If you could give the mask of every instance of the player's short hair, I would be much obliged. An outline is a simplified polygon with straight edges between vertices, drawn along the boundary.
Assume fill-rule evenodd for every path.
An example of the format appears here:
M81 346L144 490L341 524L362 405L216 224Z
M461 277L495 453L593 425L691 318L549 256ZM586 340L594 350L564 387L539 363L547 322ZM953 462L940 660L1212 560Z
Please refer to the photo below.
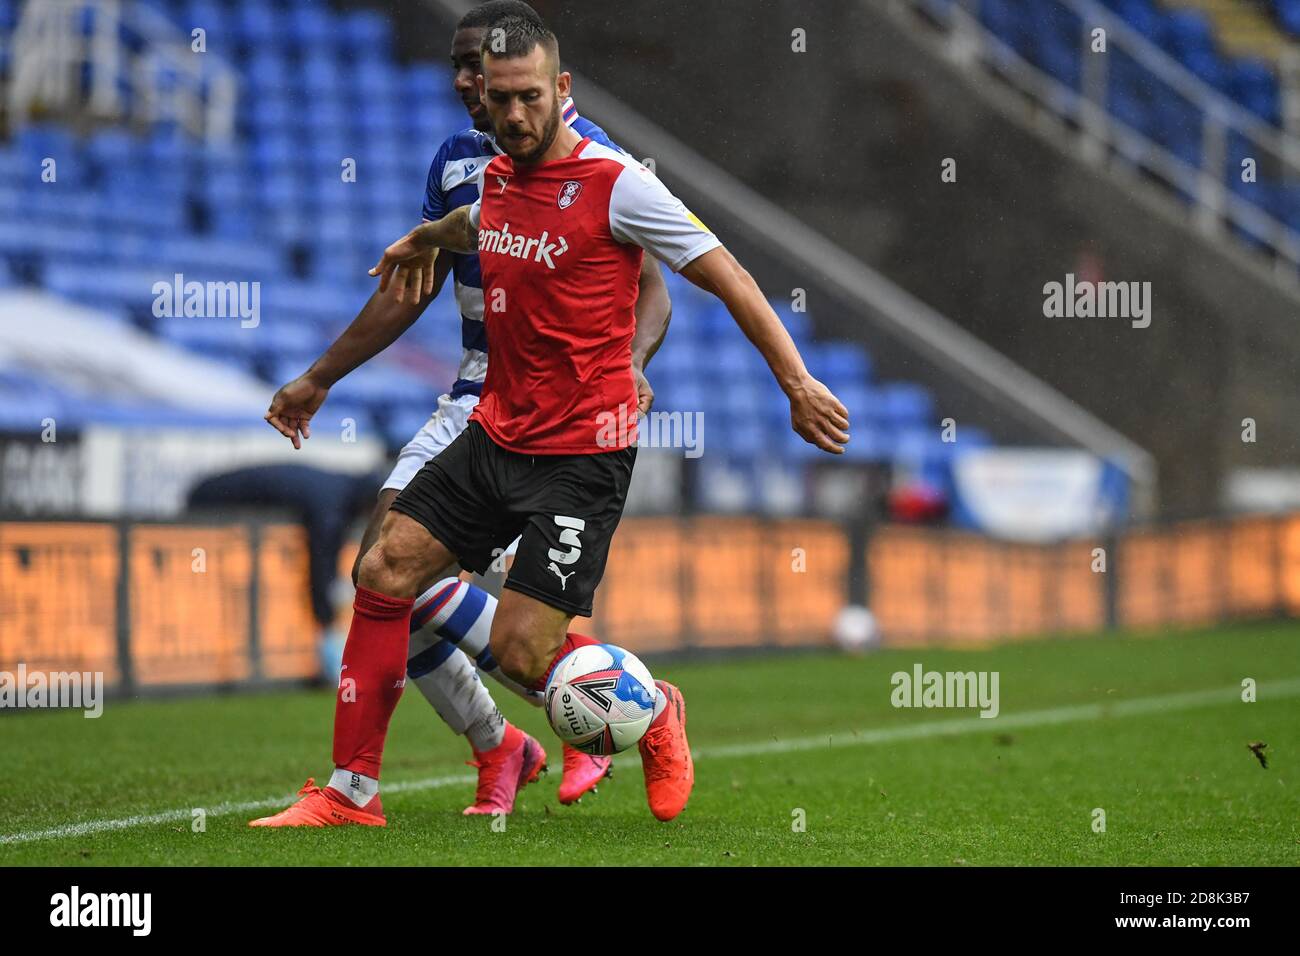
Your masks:
M480 49L481 55L505 58L515 58L527 56L537 46L541 45L557 71L559 62L558 38L538 16L528 17L511 15L491 22L490 27L484 34Z
M471 28L485 28L506 17L521 17L542 22L539 14L527 3L522 0L489 0L474 7L464 14L457 24L456 30Z

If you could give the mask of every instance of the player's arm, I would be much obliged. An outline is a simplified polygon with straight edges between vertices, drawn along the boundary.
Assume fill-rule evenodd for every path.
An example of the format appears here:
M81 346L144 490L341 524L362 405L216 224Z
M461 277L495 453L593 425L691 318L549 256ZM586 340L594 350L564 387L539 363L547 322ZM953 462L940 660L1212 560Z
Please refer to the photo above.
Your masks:
M671 318L671 300L657 261L651 256L644 256L639 280L638 297L635 306L635 328L631 346L633 371L636 382L639 412L644 415L650 410L654 400L654 392L645 375L645 368L665 337Z
M333 384L392 344L416 321L440 290L451 267L451 256L443 256L431 264L427 294L405 302L377 290L349 326L304 374L281 387L273 397L265 419L282 434L289 438L296 449L301 447L301 438L310 438L310 421L325 399Z
M459 253L476 253L478 244L478 202L470 206L459 207L440 219L422 224L388 247L377 264L368 274L380 277L379 292L384 293L392 283L396 300L400 304L405 298L408 287L417 298L422 294L427 296L432 288L435 270L427 267L440 248Z
M795 345L754 280L717 239L648 169L630 162L617 177L610 194L609 223L616 240L636 243L697 285L721 299L741 329L762 354L790 402L793 429L807 441L830 453L840 454L849 438L847 410L824 385L809 374Z
M828 388L809 374L792 339L752 277L725 247L717 246L692 260L680 273L699 287L721 299L741 329L761 353L790 402L793 429L807 441L828 452L841 455L849 439L847 410Z

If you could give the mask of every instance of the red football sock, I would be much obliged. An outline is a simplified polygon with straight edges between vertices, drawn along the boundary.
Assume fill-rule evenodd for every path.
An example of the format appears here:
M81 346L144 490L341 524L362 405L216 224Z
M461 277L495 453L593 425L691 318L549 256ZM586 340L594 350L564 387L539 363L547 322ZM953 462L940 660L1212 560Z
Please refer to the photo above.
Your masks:
M343 655L343 667L336 707L333 752L334 766L375 778L379 777L384 743L390 719L400 698L405 682L409 640L409 624L414 599L395 598L358 586L354 603L354 613Z
M572 651L579 647L602 643L593 638L572 632L568 632L559 650L552 659L541 679L533 684L533 690L544 690L547 682L559 661Z

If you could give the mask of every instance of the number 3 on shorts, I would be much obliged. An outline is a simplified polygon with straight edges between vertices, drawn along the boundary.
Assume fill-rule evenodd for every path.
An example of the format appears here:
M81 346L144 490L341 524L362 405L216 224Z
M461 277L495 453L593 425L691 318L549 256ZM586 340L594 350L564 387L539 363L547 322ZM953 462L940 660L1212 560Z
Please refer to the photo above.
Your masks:
M567 566L576 563L581 555L581 547L580 532L585 529L585 520L580 518L556 515L553 520L561 529L558 540L560 544L568 547L567 552L553 547L548 550L547 555L549 559L560 565Z

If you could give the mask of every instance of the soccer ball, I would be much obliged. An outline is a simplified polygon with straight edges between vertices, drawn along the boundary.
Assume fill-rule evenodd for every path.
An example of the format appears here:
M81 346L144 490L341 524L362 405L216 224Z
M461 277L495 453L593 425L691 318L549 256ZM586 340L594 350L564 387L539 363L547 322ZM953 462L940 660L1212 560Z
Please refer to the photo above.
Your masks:
M657 691L650 673L639 659L626 650L610 644L580 646L560 660L546 686L544 702L550 724L562 740L580 751L591 754L609 755L629 748L641 739L652 719Z
M832 638L841 649L850 653L861 653L878 645L880 641L880 634L874 615L865 607L858 605L850 605L841 609L832 626Z

